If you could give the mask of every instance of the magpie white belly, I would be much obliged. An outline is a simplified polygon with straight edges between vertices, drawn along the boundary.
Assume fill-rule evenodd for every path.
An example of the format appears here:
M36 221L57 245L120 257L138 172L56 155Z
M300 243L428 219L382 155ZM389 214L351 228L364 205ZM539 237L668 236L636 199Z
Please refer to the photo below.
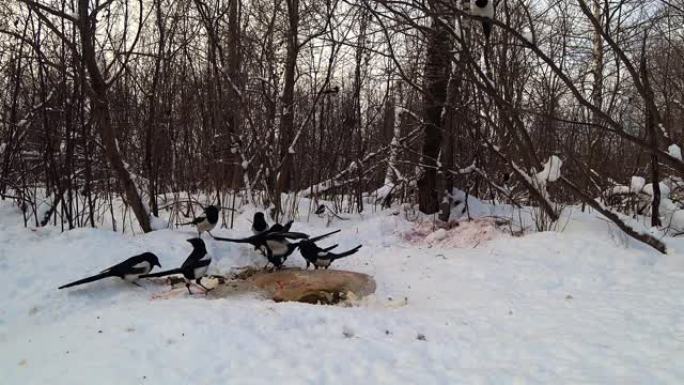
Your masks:
M266 242L268 247L269 247L273 255L281 256L287 254L288 250L288 248L286 244L282 242L267 240Z
M206 273L208 269L208 265L206 266L196 268L193 270L194 278L196 279L204 276Z
M332 261L331 259L318 259L317 261L316 259L315 265L318 267L329 267Z
M123 278L127 281L131 282L137 280L140 275L149 273L151 269L151 265L148 261L144 261L132 266L132 269L137 270L137 272L133 274L125 274Z
M211 224L208 220L204 220L197 225L197 228L199 232L204 232L213 230L215 226L215 224Z
M137 280L139 275L135 274L128 274L123 276L123 279L129 282L132 282Z

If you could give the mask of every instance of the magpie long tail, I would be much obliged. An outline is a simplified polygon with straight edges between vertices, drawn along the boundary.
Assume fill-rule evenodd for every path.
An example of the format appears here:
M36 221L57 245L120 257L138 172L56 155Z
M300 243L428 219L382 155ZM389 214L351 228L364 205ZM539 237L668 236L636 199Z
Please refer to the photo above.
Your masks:
M250 243L251 239L249 238L238 239L232 238L228 238L213 236L212 234L212 236L215 240L228 242L239 243Z
M308 234L303 233L299 232L295 232L285 231L287 232L283 232L273 233L274 234L278 234L276 235L282 236L289 239L305 239L309 237Z
M354 248L344 252L335 254L331 253L332 254L335 256L334 259L337 259L346 257L355 253L362 247L362 245L358 245L358 246Z
M339 229L325 234L324 234L311 238L308 239L309 241L314 242L318 241L331 235L342 231Z
M290 229L294 222L295 221L291 220L290 221L286 223L283 227L283 231L285 232L289 232Z
M138 278L142 278L161 277L176 274L178 274L182 272L182 268L175 268L177 269L173 269L154 273L142 275Z
M91 282L99 280L105 278L113 276L112 274L108 272L104 272L96 275L78 280L64 285L59 287L58 289L62 289L71 287Z
M322 251L329 251L337 247L338 245L339 244L335 244L333 245L322 249Z

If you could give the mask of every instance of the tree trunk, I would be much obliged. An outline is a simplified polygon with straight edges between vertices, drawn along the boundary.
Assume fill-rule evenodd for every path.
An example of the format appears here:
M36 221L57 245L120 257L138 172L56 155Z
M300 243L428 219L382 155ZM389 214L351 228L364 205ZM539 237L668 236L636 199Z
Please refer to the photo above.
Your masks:
M646 107L645 117L646 121L645 123L649 139L649 143L652 150L658 149L658 133L655 127L661 122L657 121L658 114L655 108L655 98L650 84L647 66L646 49L646 45L647 35L644 35L641 58L640 69L643 84L645 90L644 95ZM653 151L651 154L651 170L653 198L652 202L651 221L651 226L661 226L659 207L661 200L659 166L658 157Z
M230 0L228 17L229 21L228 65L228 75L230 79L230 98L227 118L229 126L228 130L232 141L240 132L241 108L242 104L238 93L242 83L240 73L241 58L240 51L241 44L240 27L240 16L241 0ZM245 180L245 188L249 189L246 174L249 171L232 161L233 165L228 175L231 179L231 187L236 188L240 185L240 178Z
M282 97L280 129L279 136L281 164L278 173L274 200L275 206L274 218L278 218L282 210L281 205L281 194L290 190L291 186L292 172L292 157L290 145L294 129L294 91L297 59L299 48L298 36L299 10L299 0L286 0L287 6L289 26L287 40L284 80L284 87Z
M93 120L99 131L107 160L116 175L121 186L126 200L133 210L141 228L145 232L151 231L149 214L144 206L139 192L120 154L114 129L112 125L108 99L107 85L98 67L94 42L94 35L96 19L89 16L89 0L79 0L79 25L81 40L82 58L90 76L91 100L91 105Z
M437 189L437 164L442 136L442 115L446 98L450 64L450 45L449 32L435 14L432 23L432 28L428 33L428 42L424 75L423 115L424 133L421 161L423 169L422 175L418 182L419 194L419 210L426 214L433 214L439 210L439 195Z

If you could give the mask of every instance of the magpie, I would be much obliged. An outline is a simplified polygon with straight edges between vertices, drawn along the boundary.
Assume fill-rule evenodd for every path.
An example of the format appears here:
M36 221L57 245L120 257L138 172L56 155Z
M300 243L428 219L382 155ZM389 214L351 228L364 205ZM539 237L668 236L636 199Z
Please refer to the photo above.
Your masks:
M294 222L295 221L291 220L284 225L277 223L271 226L268 231L271 232L289 232Z
M336 94L338 93L340 89L339 86L334 86L334 87L326 89L327 90L322 91L322 94Z
M287 239L303 239L308 238L307 234L296 232L271 232L270 229L260 233L249 237L237 239L233 238L216 237L212 235L215 240L236 243L247 243L252 245L255 250L260 250L270 263L279 268L287 257L296 249Z
M149 274L142 275L141 278L161 277L176 274L182 274L185 279L187 289L190 295L194 294L190 289L191 282L194 280L196 284L204 289L206 294L209 290L201 284L201 279L206 273L211 262L211 257L208 253L204 241L200 238L194 238L186 240L193 246L193 250L181 266L180 268Z
M315 269L322 268L327 269L333 261L356 253L362 246L360 245L352 249L339 253L333 253L329 251L337 246L337 245L325 248L320 248L313 242L309 240L304 240L299 243L300 254L303 256L307 264L306 266L307 270L312 263Z
M265 219L263 212L256 212L254 215L252 225L252 231L255 235L256 234L266 231L268 229L268 225Z
M287 238L273 237L267 238L265 245L260 246L260 251L265 255L269 263L273 265L276 269L280 269L288 257L299 247L301 242L304 242L308 239L311 243L327 237L340 231L339 229L313 238L305 238L305 240L294 243L289 242Z
M492 20L494 17L495 12L494 1L492 0L475 0L474 8L471 3L471 15L482 17L482 21L483 31L487 40L489 39L492 30L493 24Z
M255 234L266 232L289 232L290 229L294 221L291 220L284 225L277 223L269 228L264 216L263 212L258 212L254 214L253 220L252 231Z
M58 288L58 289L62 289L79 285L95 281L109 277L118 277L132 283L137 284L135 281L141 277L141 276L150 272L154 266L161 267L158 258L154 253L147 252L131 257L120 263L101 271L99 274L69 283Z
M195 225L200 236L205 231L211 234L210 231L213 230L218 222L219 216L219 210L215 205L210 205L204 209L204 215L197 217L193 221L185 223L181 223L181 225Z
M263 232L244 238L228 238L212 236L215 240L236 243L247 243L252 245L256 249L258 249L270 240L297 239L304 239L309 237L309 235L300 232L278 231L272 231L269 229ZM285 228L283 226L278 224L281 228Z
M313 242L317 241L336 233L341 230L336 230L310 239L307 234L294 232L266 232L246 238L239 239L215 237L213 238L217 240L238 243L247 243L251 244L267 258L268 262L266 268L270 262L277 270L281 268L285 261L299 246L299 242L295 243L290 242L288 239L309 239Z

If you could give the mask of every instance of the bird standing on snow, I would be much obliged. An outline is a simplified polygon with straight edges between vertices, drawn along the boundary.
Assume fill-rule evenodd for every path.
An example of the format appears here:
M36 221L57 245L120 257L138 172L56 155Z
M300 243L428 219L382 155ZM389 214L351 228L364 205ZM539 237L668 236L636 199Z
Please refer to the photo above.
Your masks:
M287 257L296 249L296 244L289 243L288 239L299 239L308 238L307 234L295 232L271 232L271 228L262 232L246 238L233 238L213 237L215 240L236 243L247 243L252 245L256 250L260 250L268 260L271 263L278 268L282 265Z
M110 277L118 277L132 283L137 284L135 281L141 276L150 272L154 266L161 267L158 258L155 254L146 251L145 253L131 257L124 261L108 268L93 276L69 283L58 288L58 289L62 289L87 283Z
M310 264L314 265L315 269L322 268L327 269L333 261L356 253L362 246L360 245L347 251L340 253L333 253L329 251L337 246L336 245L326 248L320 248L313 242L309 240L304 240L299 243L300 252L306 261L307 265L307 270Z
M248 243L254 246L255 249L260 250L267 259L268 263L272 264L275 268L280 269L286 260L298 247L300 243L293 243L288 240L293 239L305 239L309 237L307 234L295 232L271 232L270 228L269 230L246 238L237 239L231 238L214 237L215 240L237 243ZM341 231L337 230L332 232L328 233L312 238L312 241L316 241Z
M219 216L219 209L215 206L211 205L204 209L204 215L196 218L190 222L180 224L183 225L195 225L200 236L205 231L211 234L210 231L213 230L218 222Z
M205 291L205 294L210 290L201 284L201 278L206 275L206 273L211 262L211 257L207 252L205 244L203 240L199 238L194 238L187 240L193 246L193 250L184 262L180 268L160 272L151 274L145 274L139 278L161 277L176 274L181 274L184 276L186 283L186 287L190 295L194 294L190 289L191 282L193 281Z

